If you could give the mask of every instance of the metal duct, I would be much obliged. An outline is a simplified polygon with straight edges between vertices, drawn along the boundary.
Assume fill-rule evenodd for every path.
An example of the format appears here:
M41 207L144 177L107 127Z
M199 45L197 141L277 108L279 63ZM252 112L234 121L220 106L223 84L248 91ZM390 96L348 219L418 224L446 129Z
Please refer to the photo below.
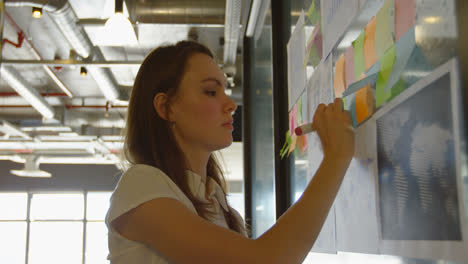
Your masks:
M28 1L6 0L4 5L16 7L22 6L41 7L47 12L67 39L73 49L83 58L88 58L94 51L94 56L100 58L104 57L99 49L93 50L93 45L82 26L77 24L78 18L67 0L46 0ZM93 71L92 75L95 79L97 83L107 100L112 101L118 98L119 94L115 81L110 72L107 68L106 70L97 70Z
M224 65L234 65L236 60L238 43L240 32L240 24L241 16L242 0L227 0L226 3L225 29L224 32L225 43L224 50Z
M19 73L17 70L12 67L4 66L1 69L1 75L4 80L9 83L12 88L26 100L39 112L46 118L53 118L54 114L54 110L40 94L33 88L27 82Z
M178 24L209 24L224 25L225 7L225 1L215 0L193 1L180 0L162 1L147 1L127 0L126 3L131 20L140 23Z

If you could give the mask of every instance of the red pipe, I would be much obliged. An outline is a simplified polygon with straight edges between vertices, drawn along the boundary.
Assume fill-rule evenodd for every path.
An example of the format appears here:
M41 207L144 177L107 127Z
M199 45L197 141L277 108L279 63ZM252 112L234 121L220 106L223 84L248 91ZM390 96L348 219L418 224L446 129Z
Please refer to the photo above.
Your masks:
M18 31L17 33L18 37L17 42L19 43L15 43L10 40L6 38L3 39L3 44L9 43L17 48L21 48L21 47L23 43L24 38L25 40L25 35L23 31Z
M64 106L68 109L81 108L102 108L106 109L107 107L104 105L66 105ZM0 105L0 108L32 108L32 106L30 105ZM127 108L127 106L110 106L110 108Z

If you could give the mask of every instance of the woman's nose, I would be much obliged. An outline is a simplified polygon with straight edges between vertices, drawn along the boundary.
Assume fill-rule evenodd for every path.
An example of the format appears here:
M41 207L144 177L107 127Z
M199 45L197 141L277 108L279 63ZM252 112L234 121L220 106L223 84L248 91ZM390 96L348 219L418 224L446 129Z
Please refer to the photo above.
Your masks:
M237 107L237 105L231 98L227 97L228 103L227 101L226 108L226 112L228 112L232 113L236 111Z

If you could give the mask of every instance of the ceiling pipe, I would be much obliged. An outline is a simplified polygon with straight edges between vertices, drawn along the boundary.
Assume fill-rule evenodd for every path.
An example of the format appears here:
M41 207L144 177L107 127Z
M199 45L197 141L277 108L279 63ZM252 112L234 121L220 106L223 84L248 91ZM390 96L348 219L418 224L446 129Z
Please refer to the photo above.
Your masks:
M49 119L54 117L54 110L42 96L23 78L15 68L6 66L2 66L1 69L1 76L10 86L36 109L44 117Z
M77 24L78 18L67 0L45 0L29 1L7 0L5 2L5 6L10 7L20 7L24 6L33 7L39 7L46 11L61 31L77 54L84 58L103 60L104 58L101 51L98 48L94 49L93 45L82 26ZM89 71L97 83L107 100L112 101L117 100L120 94L116 84L116 82L109 69L96 69L90 68Z
M226 3L225 28L224 33L224 37L225 41L224 46L224 65L234 65L236 60L238 42L240 34L240 25L242 4L242 0L227 0Z
M72 93L71 92L63 83L53 71L46 65L42 65L42 66L45 71L49 76L64 93L69 97L73 97ZM31 51L32 51L33 56L39 61L43 59L32 43L28 38L23 39L28 47L29 46ZM9 24L13 26L18 33L19 34L24 32L9 15L7 12L4 12L5 17Z
M218 26L224 24L226 1L215 0L193 1L180 0L162 1L149 1L127 0L126 5L129 12L130 19L135 22L142 23L173 24L193 24L214 25Z

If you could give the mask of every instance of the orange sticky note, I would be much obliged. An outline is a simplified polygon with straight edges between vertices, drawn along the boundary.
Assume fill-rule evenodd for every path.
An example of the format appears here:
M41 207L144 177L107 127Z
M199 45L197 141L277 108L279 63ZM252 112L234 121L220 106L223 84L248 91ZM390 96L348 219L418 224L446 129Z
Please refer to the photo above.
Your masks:
M376 17L373 17L366 27L365 28L364 52L366 70L376 63L378 59L376 54L375 47L375 34L377 22Z
M335 93L335 97L341 97L346 88L345 81L345 58L343 53L338 60L335 65L334 89Z
M364 87L360 89L356 92L355 100L356 112L356 120L359 124L373 113L374 105L374 103L370 84L369 84Z

